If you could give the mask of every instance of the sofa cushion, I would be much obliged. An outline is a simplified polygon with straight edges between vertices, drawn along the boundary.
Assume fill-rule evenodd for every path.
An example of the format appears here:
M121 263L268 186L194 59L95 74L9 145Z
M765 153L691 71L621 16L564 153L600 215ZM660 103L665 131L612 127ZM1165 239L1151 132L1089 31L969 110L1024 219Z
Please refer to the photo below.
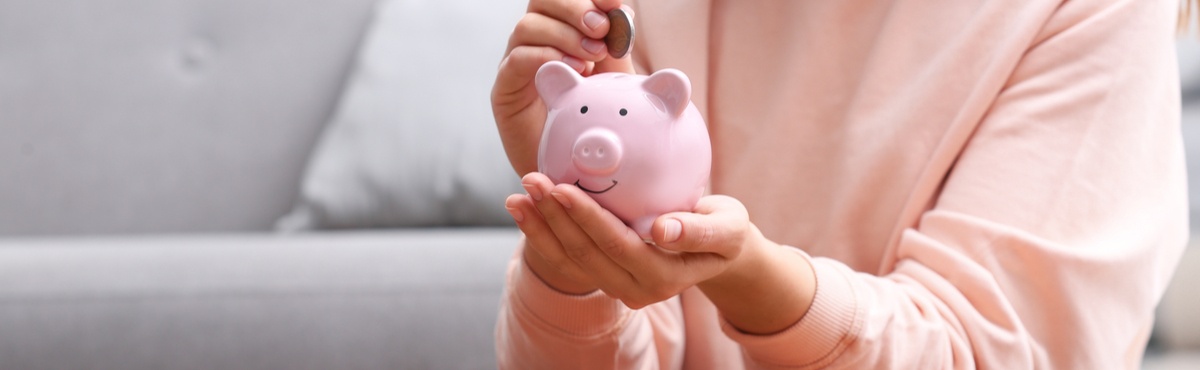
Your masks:
M516 229L448 229L398 232L333 232L310 235L221 235L209 236L0 239L0 358L5 369L495 369L493 333L506 267L520 236Z
M1185 251L1181 258L1171 282L1158 308L1155 336L1165 350L1200 352L1200 291L1196 288L1200 281L1200 245L1193 243Z
M507 38L526 7L523 0L484 1L392 0L381 3L339 105L309 163L296 209L278 223L281 230L442 225L512 225L502 205L505 196L520 191L518 179L506 160L491 114L489 93L499 60L504 52Z
M1180 71L1181 83L1183 91L1190 91L1194 94L1200 93L1200 31L1195 31L1182 36L1177 42L1177 55ZM1191 96L1191 98L1200 98L1197 96Z
M94 1L47 0L31 1L0 1L0 234L91 234L249 230L269 230L277 219L292 207L305 162L320 129L331 114L375 0L323 1L256 0Z

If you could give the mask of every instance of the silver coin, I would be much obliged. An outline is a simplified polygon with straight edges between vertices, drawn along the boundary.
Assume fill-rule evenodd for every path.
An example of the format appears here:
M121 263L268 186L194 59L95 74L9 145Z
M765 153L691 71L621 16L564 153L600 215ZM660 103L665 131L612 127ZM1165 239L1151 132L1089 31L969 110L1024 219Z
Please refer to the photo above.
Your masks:
M620 8L617 8L607 13L610 23L610 29L605 37L605 41L610 55L615 58L621 58L627 55L632 48L635 35L633 21L630 15Z

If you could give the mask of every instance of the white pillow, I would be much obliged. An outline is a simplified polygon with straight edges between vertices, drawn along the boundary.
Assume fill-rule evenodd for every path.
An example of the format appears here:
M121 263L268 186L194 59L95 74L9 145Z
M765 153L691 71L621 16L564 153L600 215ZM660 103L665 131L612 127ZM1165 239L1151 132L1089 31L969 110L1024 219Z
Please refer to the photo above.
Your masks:
M511 225L511 219L502 206L505 196L522 191L517 176L508 164L491 113L489 95L508 37L526 7L523 0L481 1L453 0L390 0L380 3L336 111L322 135L307 168L299 200L293 211L277 222L277 228L286 231L322 228L476 225Z

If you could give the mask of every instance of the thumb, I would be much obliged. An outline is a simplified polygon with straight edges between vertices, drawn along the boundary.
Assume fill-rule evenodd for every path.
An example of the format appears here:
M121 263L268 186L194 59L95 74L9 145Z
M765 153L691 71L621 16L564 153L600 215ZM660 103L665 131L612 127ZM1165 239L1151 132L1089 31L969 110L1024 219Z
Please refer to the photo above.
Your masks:
M681 252L702 253L714 253L727 257L734 257L745 239L748 232L751 228L746 209L741 203L732 197L717 195L702 197L693 212L678 212L666 214L655 220L651 233L655 243L662 248Z

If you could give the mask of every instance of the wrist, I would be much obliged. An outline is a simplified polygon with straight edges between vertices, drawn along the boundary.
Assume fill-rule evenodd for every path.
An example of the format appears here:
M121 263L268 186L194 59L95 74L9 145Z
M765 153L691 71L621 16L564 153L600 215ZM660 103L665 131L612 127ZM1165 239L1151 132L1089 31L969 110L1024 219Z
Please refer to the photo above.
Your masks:
M526 264L536 277L548 286L555 290L568 295L585 295L596 290L597 288L588 284L579 282L563 274L555 267L534 250L527 245L529 243L527 239L523 239L523 263Z
M815 279L812 267L806 259L783 246L766 239L756 228L752 227L740 254L725 272L697 285L714 304L726 320L741 331L754 334L768 334L781 331L795 324L807 313L815 295Z
M730 262L729 267L717 275L696 285L702 289L711 289L730 288L744 285L747 281L761 277L762 270L771 257L772 250L780 248L780 246L765 238L757 228L751 224L742 240L742 246L738 248L739 252Z

